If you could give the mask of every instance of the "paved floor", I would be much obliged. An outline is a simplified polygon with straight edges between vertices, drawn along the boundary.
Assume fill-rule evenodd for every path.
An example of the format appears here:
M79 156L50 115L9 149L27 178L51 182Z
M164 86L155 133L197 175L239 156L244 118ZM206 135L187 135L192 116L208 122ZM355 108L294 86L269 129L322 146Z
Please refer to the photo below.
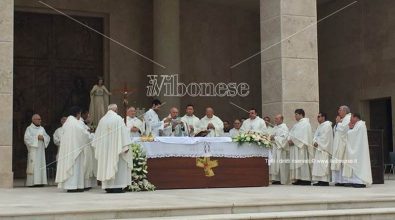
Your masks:
M388 180L385 184L375 185L369 188L360 189L329 186L331 187L297 186L274 186L254 188L229 188L207 189L171 190L163 190L152 192L147 192L116 194L107 194L100 189L94 189L88 192L71 194L63 191L55 187L33 188L19 187L12 189L0 189L0 215L7 215L15 213L34 213L65 212L72 211L74 212L92 210L119 210L132 208L142 210L158 210L177 207L181 208L200 207L217 207L233 205L271 204L298 203L321 201L353 201L357 200L370 201L382 199L395 199L395 180Z

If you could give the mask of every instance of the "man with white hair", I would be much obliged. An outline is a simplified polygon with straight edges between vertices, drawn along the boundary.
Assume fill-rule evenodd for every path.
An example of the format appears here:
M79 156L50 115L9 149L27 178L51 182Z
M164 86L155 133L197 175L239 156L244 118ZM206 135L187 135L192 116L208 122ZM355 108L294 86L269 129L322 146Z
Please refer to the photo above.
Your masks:
M121 116L117 114L117 104L112 104L108 106L108 111L100 120L95 134L95 138L92 145L95 149L95 156L98 161L97 179L102 182L102 188L108 193L120 193L124 192L125 188L131 184L131 171L133 166L132 155L128 148L132 143L128 130Z
M136 117L136 110L134 106L128 108L127 112L126 125L128 129L130 132L130 136L133 137L140 137L142 133L144 133L143 123L140 119Z
M214 115L214 111L213 108L209 107L207 107L206 110L206 114L200 121L200 132L203 132L205 135L207 132L207 136L210 137L218 137L222 136L223 132L223 124L222 120L218 117Z
M26 129L24 137L24 141L28 151L27 169L26 171L27 177L26 182L26 186L43 186L47 184L46 164L45 155L45 149L47 148L50 141L50 138L43 127L41 125L41 116L35 113L32 117L32 122L30 126Z
M186 132L185 133L186 129L185 125L183 122L179 116L178 118L179 113L178 109L176 107L172 107L168 116L162 120L163 122L163 127L161 128L163 132L162 136L185 136Z
M347 141L347 133L349 129L349 125L351 118L350 108L344 105L339 107L338 112L338 116L336 119L336 124L334 128L333 152L332 159L331 167L332 173L332 180L335 184L335 186L344 186L345 182L342 172L344 166L342 162L344 160Z

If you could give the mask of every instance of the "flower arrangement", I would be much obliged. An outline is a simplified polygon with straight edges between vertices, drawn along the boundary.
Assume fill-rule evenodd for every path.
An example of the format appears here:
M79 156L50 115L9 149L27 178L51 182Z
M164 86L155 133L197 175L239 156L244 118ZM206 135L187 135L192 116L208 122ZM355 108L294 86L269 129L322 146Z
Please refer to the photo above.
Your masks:
M150 133L147 135L142 135L140 139L141 142L153 142L154 140L154 136Z
M130 147L130 151L131 151L133 155L133 159L132 180L132 185L130 186L129 187L128 191L136 192L143 191L153 191L155 190L155 186L148 181L147 176L148 173L147 168L148 168L147 163L147 158L145 153L139 144L132 144Z
M270 148L272 145L270 138L270 136L258 132L254 132L250 131L246 133L241 133L233 138L233 141L239 143L239 144L248 143L252 143L256 144L261 147Z

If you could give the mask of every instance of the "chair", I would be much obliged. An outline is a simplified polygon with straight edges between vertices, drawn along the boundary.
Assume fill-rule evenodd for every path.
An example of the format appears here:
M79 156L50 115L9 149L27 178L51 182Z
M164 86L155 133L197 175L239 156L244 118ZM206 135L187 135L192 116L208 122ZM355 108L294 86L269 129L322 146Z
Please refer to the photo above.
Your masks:
M395 152L389 152L390 159L390 163L386 164L384 164L384 175L386 170L387 170L387 167L389 167L388 180L390 177L391 172L393 174L395 174Z

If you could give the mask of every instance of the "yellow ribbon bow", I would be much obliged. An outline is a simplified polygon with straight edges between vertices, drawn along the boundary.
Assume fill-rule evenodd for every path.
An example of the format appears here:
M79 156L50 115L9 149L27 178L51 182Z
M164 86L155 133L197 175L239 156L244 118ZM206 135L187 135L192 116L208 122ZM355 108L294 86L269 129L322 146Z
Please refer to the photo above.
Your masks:
M196 166L204 169L205 175L207 177L211 177L215 175L213 169L214 168L218 166L218 161L216 160L212 160L208 157L204 157L202 158L196 158Z

